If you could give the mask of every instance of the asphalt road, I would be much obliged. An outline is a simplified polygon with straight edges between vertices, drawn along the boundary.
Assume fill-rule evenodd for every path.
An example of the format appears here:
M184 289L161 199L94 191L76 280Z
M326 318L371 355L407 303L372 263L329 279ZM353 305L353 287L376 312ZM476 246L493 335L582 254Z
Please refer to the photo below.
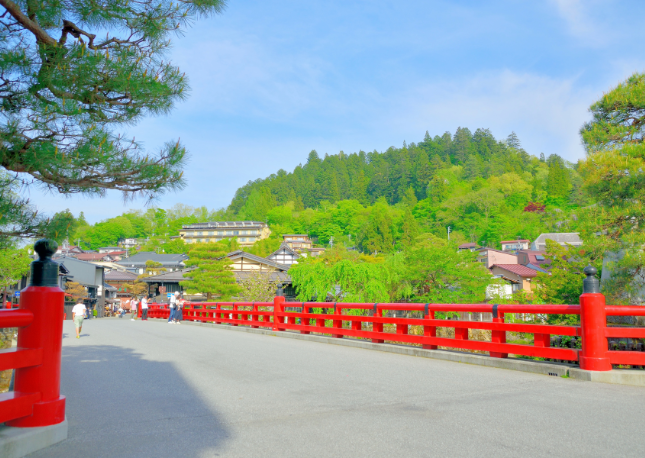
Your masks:
M61 393L66 395L70 437L62 443L36 453L31 457L155 457L415 457L419 456L500 457L566 456L645 457L645 388L593 383L289 339L186 325L171 325L152 320L145 322L122 319L102 319L85 322L81 339L75 339L72 321L65 321Z

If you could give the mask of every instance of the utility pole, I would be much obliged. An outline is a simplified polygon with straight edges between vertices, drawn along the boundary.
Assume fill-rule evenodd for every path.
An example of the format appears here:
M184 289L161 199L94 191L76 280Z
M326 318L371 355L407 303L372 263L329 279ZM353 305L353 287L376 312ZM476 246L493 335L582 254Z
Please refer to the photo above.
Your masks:
M449 226L448 225L447 230L448 240L450 240L451 227Z

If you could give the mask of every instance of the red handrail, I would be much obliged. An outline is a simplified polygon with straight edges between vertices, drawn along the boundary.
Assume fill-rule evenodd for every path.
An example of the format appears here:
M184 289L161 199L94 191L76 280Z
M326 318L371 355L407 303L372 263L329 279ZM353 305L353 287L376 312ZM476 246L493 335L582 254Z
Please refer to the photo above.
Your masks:
M419 345L427 349L442 347L489 352L491 357L505 358L510 354L582 363L581 367L591 370L605 370L613 364L626 364L645 365L645 353L631 352L612 352L607 349L607 337L645 338L645 328L607 328L604 315L645 315L645 307L629 306L621 307L604 305L604 295L588 294L580 297L587 310L594 307L593 313L602 315L595 323L590 314L582 315L582 326L563 326L544 324L505 323L505 315L511 313L545 316L550 314L581 315L583 309L582 305L480 304L355 303L284 302L284 298L277 296L273 302L210 302L186 303L182 319L190 321L272 329L276 331L295 331L305 334L315 333L339 338L350 337L370 340L376 343L392 342ZM436 312L493 313L493 322L435 319ZM551 347L551 335L582 337L583 346L582 350ZM533 345L506 343L506 332L534 333ZM490 341L469 340L469 329L490 330L492 336ZM169 310L160 304L151 304L149 314L150 318L168 318ZM421 317L411 318L382 315L386 312L423 312ZM454 338L437 337L437 328L454 328ZM423 333L410 334L410 326L419 326ZM334 313L313 313L313 309L324 309ZM297 311L285 311L286 307Z

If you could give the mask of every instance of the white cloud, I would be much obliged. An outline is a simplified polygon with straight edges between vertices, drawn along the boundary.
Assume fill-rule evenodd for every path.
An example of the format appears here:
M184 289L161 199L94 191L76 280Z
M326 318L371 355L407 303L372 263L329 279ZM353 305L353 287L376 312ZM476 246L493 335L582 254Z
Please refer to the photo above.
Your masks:
M475 129L479 127L490 128L497 139L502 139L512 131L517 133L527 151L535 156L542 152L547 155L555 153L573 161L584 156L578 133L581 126L589 117L587 110L592 101L597 97L593 89L580 86L577 78L559 79L528 73L520 73L509 70L500 70L454 81L441 81L422 85L408 92L402 103L393 108L391 117L383 118L379 122L396 124L399 131L417 132L432 129L438 134L445 130L453 132L459 126Z
M612 35L609 29L600 25L595 19L591 18L589 12L593 7L592 3L597 3L590 0L551 0L560 16L566 23L570 34L584 44L593 47L601 47L607 45L612 39Z

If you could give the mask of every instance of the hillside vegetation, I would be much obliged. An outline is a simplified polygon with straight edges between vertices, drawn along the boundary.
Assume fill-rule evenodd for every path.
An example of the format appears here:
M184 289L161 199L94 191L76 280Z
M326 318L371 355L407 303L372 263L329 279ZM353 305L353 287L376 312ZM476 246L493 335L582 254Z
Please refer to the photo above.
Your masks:
M122 237L152 238L160 243L177 234L182 225L213 220L252 220L267 221L276 236L287 232L309 233L322 246L333 240L369 253L396 251L409 244L421 233L431 233L442 238L447 238L447 226L451 227L453 239L473 242L496 247L502 239L522 237L532 239L544 231L575 229L576 211L581 200L581 179L573 165L554 154L546 158L531 155L524 151L515 133L500 142L486 129L477 129L474 134L467 128L460 128L452 135L448 133L431 138L427 133L423 141L380 152L326 155L322 159L314 150L309 154L306 164L297 166L293 172L280 171L266 178L252 181L237 191L229 207L216 211L182 205L166 210L156 208L145 211L130 211L92 226L87 225L82 217L74 221L72 240L80 239L82 247L93 248L114 244Z

